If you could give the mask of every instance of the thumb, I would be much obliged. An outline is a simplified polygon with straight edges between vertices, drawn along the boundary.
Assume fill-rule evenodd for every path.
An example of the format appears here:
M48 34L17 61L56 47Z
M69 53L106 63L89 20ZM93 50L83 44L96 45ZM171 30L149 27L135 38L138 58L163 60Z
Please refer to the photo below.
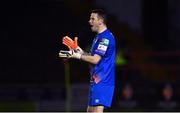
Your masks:
M68 46L69 50L72 50L70 46Z
M78 46L78 37L75 37L74 40L75 46Z

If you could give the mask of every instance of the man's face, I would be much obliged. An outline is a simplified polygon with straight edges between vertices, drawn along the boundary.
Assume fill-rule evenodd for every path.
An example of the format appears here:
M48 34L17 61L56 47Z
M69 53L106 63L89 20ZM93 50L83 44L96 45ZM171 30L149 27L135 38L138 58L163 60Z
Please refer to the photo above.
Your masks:
M99 26L101 24L102 24L99 18L98 19L98 15L95 13L91 13L91 14L90 18L89 23L91 27L91 30L94 32L98 32Z

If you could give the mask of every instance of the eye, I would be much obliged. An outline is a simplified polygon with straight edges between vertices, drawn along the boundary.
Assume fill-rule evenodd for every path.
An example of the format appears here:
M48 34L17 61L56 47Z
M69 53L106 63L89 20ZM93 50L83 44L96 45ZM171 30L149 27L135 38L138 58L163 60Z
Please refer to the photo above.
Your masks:
M89 18L92 20L94 20L94 18Z

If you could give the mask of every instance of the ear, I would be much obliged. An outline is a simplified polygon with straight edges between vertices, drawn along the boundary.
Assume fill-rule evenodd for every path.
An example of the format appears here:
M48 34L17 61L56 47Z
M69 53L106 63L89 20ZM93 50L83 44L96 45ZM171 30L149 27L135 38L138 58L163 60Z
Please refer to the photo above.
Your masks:
M100 24L103 24L104 22L104 20L100 18L99 20Z

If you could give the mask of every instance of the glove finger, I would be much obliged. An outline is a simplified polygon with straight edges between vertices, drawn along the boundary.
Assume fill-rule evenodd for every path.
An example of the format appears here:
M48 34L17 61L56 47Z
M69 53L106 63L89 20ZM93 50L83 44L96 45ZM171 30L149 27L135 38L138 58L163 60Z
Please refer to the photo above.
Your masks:
M75 37L74 40L74 44L76 47L77 49L78 43L78 37Z
M69 39L69 40L73 41L69 36L65 36L65 39Z
M73 46L75 44L67 41L63 41L63 43L70 45L68 46Z
M69 50L71 50L73 49L69 46L68 45Z
M59 57L68 57L68 58L72 56L72 53L69 53L72 51L65 51L61 50L59 53Z
M69 57L65 54L59 53L59 57L65 58Z
M61 53L60 51L59 56L60 57L67 57L67 54Z
M73 45L71 43L67 42L63 42L64 45L72 47Z
M65 42L73 44L75 42L72 42L68 40L63 40L63 42Z
M65 40L71 42L75 42L71 39L65 38L63 38L63 42Z
M70 46L72 49L76 49L77 47L77 46L71 43L67 42L63 42L63 44L67 45L65 46Z
M62 41L66 39L67 39L68 36L64 36L62 40Z
M66 36L62 38L64 39L62 40L67 40L73 42L73 41L70 37Z

